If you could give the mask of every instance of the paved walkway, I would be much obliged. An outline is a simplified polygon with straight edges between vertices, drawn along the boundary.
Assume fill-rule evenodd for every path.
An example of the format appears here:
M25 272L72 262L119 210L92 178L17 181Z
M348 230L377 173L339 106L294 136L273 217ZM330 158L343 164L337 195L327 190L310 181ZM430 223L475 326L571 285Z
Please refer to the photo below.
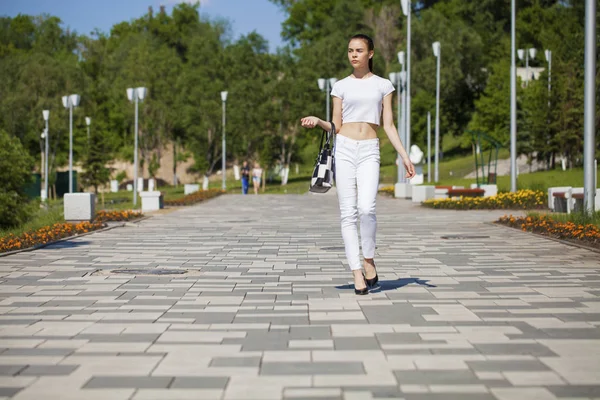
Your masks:
M335 196L230 196L145 220L138 224L93 234L35 251L0 258L0 398L81 400L90 399L387 399L536 400L600 398L600 258L598 254L488 223L504 212L459 212L423 209L407 201L381 197L378 201L379 220L377 262L383 289L367 296L355 296L343 252ZM125 269L163 269L188 270L183 276L127 275L110 272ZM443 238L448 235L473 235L479 238Z

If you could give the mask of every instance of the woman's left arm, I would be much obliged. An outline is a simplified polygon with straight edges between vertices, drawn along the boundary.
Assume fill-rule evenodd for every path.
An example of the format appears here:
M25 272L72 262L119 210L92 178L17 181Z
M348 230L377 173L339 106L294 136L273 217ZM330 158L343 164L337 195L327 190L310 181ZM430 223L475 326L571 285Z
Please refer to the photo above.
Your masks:
M399 137L398 132L394 124L393 118L392 103L392 99L393 95L391 93L383 98L383 128L395 150L399 153L402 159L409 159L408 154L407 154Z

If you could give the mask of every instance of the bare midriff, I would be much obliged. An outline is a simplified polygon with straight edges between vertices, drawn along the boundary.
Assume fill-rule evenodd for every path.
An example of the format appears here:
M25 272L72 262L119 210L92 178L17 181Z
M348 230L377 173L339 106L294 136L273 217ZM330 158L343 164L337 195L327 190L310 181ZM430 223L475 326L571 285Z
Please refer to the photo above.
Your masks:
M354 140L364 140L373 139L377 138L377 131L378 125L365 122L352 122L343 124L341 128L337 133Z

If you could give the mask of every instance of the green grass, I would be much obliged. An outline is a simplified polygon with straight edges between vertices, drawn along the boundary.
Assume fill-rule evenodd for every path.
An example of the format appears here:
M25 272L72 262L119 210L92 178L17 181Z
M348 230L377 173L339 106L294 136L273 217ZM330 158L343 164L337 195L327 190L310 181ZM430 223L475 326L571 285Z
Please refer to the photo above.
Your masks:
M517 189L523 189L539 190L547 192L548 187L559 186L583 187L583 168L572 168L574 169L564 171L557 169L549 171L541 171L524 174L520 174L517 178ZM471 183L475 183L476 179L446 179L440 181L437 185L452 185L468 187ZM497 179L498 188L499 192L510 191L510 176L499 176Z
M475 170L474 158L471 154L467 156L459 157L455 157L449 160L440 161L439 166L439 174L440 182L465 182L474 183L476 179L468 180L461 179L463 176L467 175ZM394 164L390 164L381 166L380 175L380 181L385 184L394 184L397 180L397 166ZM499 159L509 158L509 152L505 149L501 149L499 153ZM425 174L425 180L427 180L427 170L426 157L425 160L425 165L423 165L423 171ZM431 163L431 173L434 174L434 161L432 158ZM439 183L445 185L447 183Z
M0 230L0 237L8 236L9 234L20 235L25 232L35 231L44 227L54 225L52 224L64 222L63 207L62 201L50 201L47 209L45 208L36 208L36 209L29 221L22 225L14 228L8 229ZM35 201L29 206L37 206L39 203Z
M600 229L600 210L591 215L586 214L582 212L574 212L569 214L563 213L549 213L543 214L549 217L556 221L561 222L571 222L576 224L583 225L591 224L596 226ZM532 212L527 214L532 217L541 215L540 213Z

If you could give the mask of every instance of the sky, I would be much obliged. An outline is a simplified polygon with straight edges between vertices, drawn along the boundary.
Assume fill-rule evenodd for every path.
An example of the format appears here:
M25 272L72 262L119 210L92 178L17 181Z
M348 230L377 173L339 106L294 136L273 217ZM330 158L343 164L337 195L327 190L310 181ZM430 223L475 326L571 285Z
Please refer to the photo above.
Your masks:
M197 0L0 0L0 15L13 17L19 14L37 15L46 13L59 17L64 23L63 27L76 31L81 34L88 34L96 28L108 34L112 26L117 23L138 18L147 13L149 5L153 7L155 13L159 11L161 3L165 5L166 11L170 13L174 5L181 2L195 3ZM279 7L268 0L201 0L200 15L212 18L224 18L230 20L234 40L245 34L255 31L268 40L271 52L275 51L278 46L282 46L282 40L280 36L282 22L285 20L285 14Z

